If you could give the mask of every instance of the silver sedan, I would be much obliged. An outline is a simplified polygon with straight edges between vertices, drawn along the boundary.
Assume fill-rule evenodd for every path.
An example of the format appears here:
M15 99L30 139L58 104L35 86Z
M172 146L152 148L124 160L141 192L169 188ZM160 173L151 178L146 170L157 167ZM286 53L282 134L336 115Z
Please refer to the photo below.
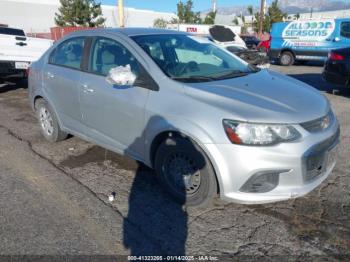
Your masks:
M161 185L180 203L190 205L202 205L218 193L223 199L239 203L252 204L280 201L305 195L316 187L329 176L336 162L336 148L339 138L339 125L325 96L306 84L275 72L254 67L209 41L189 34L167 30L136 28L123 29L101 29L76 32L55 43L39 60L31 65L29 76L29 97L32 107L37 113L43 136L50 141L56 142L64 139L71 134L121 154L125 154L155 169Z

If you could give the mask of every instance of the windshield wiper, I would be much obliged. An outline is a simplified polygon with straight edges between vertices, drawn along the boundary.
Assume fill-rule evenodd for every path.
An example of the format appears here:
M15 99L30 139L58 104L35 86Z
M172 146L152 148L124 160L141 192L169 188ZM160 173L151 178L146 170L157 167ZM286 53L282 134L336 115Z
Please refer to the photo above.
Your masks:
M238 70L233 70L228 72L227 72L224 74L219 75L211 78L214 78L216 80L220 80L239 77L245 76L251 73L252 72L246 72Z
M180 77L171 77L171 79L185 82L196 82L207 81L211 81L216 80L216 78L207 76L202 76L198 75L200 76L196 76Z

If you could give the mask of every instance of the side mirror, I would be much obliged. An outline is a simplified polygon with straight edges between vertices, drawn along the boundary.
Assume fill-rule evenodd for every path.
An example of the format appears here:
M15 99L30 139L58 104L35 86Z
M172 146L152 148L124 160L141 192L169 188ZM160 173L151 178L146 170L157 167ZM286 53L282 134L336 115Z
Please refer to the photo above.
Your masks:
M108 74L106 78L106 81L113 85L128 86L133 86L137 77L131 70L130 65L125 65L127 66L119 66L111 69Z
M339 42L341 39L339 37L335 37L334 40L334 42Z

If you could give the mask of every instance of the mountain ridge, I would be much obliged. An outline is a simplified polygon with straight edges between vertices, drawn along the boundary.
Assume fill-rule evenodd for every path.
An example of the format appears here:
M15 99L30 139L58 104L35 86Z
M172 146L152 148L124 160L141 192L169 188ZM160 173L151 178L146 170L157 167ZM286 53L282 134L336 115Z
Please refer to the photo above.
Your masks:
M279 5L283 12L290 14L303 13L307 13L311 11L311 9L315 12L334 11L348 9L350 9L350 3L345 2L340 0L333 1L327 0L280 0ZM218 7L217 10L218 14L225 15L240 15L241 13L244 15L249 15L247 11L247 6L235 5L237 6L222 7ZM254 5L254 13L259 11L259 7Z

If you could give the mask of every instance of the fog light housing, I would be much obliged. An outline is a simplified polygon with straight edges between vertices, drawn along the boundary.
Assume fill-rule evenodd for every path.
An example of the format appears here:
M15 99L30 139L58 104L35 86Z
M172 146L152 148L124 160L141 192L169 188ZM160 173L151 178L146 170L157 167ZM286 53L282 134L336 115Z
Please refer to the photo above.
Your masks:
M270 191L277 187L279 183L279 177L281 173L285 173L291 170L274 170L272 171L267 171L259 172L251 176L248 180L240 189L241 192L250 193L265 193Z

